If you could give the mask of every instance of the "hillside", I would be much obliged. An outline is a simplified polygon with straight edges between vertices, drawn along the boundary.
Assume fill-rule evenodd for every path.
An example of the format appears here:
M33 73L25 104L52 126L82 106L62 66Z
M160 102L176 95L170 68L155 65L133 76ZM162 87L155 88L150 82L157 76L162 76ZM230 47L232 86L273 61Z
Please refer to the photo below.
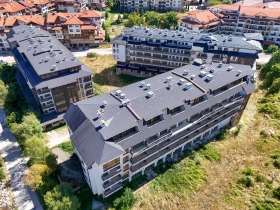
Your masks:
M212 142L203 150L198 151L192 159L188 157L173 166L171 170L176 174L167 172L163 173L143 187L137 190L135 194L138 199L132 209L187 209L192 210L199 209L212 210L223 209L280 209L280 202L275 196L275 190L280 184L280 164L278 165L280 154L280 139L278 133L280 126L279 119L273 119L273 114L270 115L259 112L260 106L259 100L266 96L266 91L260 89L262 82L258 82L256 91L252 95L241 121L241 126L238 127L236 131L227 132L223 140ZM273 135L265 134L269 130L277 132ZM189 161L194 164L185 165ZM190 170L195 170L191 175ZM279 99L279 93L275 97ZM190 177L185 177L187 173Z

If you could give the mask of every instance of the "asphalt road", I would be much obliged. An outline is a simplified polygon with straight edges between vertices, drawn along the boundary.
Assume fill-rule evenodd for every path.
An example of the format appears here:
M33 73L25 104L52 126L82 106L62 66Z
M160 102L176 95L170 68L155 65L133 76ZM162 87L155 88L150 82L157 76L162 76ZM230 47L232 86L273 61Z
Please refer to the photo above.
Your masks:
M92 52L94 52L101 55L110 54L112 54L112 48L94 48L96 49L91 49L82 51L78 51L77 49L77 51L73 50L72 53L77 57L82 57L87 55L87 53ZM15 62L14 58L11 53L3 53L1 54L0 55L0 61L6 62L9 63L13 63Z
M4 159L10 180L12 193L14 194L15 199L18 210L43 210L43 209L35 192L30 190L30 188L24 184L22 178L26 171L27 170L26 159L22 157L22 153L16 140L13 135L3 122L6 117L5 112L0 108L0 121L3 127L3 132L0 137L0 150Z

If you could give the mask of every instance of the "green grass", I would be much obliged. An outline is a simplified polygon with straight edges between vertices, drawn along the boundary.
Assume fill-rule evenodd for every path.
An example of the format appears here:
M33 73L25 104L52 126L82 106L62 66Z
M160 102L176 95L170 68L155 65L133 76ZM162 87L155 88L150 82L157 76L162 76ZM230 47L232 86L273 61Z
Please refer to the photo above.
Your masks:
M74 151L71 141L67 142L64 142L58 145L57 146L57 147L70 154L71 155L75 154L74 153Z
M108 28L113 24L114 20L113 21L114 16L119 14L120 13L108 12L109 17L106 19L105 23L105 27Z
M221 160L221 156L220 154L213 144L209 143L211 144L208 144L204 146L196 152L195 151L194 155L199 155L211 161L213 161L220 162Z
M125 83L130 84L137 82L138 82L144 79L144 78L137 77L129 75L120 74L119 77L121 81Z
M161 174L157 177L151 182L151 187L153 191L156 191L156 193L165 192L170 193L176 195L180 197L189 195L193 191L202 186L205 182L206 175L204 171L197 165L196 165L195 161L187 157L178 163L173 165L172 167L163 174Z

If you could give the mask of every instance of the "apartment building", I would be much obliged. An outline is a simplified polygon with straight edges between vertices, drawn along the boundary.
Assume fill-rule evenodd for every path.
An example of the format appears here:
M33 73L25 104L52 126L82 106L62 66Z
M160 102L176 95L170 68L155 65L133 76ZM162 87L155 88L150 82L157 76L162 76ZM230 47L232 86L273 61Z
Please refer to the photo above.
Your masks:
M220 23L220 19L215 14L208 10L196 10L198 11L193 11L189 12L185 15L178 21L179 23L178 30L181 31L187 32L188 31L204 33L216 33L219 29Z
M47 30L54 36L62 42L67 48L74 47L89 47L98 46L104 41L105 37L105 32L100 25L102 25L101 20L102 16L101 12L92 10L84 10L78 13L49 13L46 19L47 26Z
M179 11L184 5L184 1L182 0L120 0L120 4L121 10L129 12L137 10L163 10L161 11L168 10L172 10Z
M205 24L213 24L217 32L222 33L226 35L232 34L233 35L240 36L246 33L261 33L264 38L264 44L268 45L271 44L275 44L280 45L280 25L279 18L280 8L272 8L255 6L251 6L229 5L221 4L209 8L209 15L211 11L211 13L216 16L220 20L216 20L214 17ZM195 11L191 13L190 17L188 16L183 17L179 22L179 31L190 31L211 32L215 31L210 26L206 27L201 23L199 24L200 17L199 15L200 11ZM195 20L189 21L191 16ZM203 19L203 16L202 19L207 20L206 15ZM215 19L216 23L213 23Z
M64 46L48 32L35 27L22 25L14 27L11 29L8 35L8 40L15 58L18 68L17 79L24 94L31 108L38 111L42 114L41 120L42 124L45 129L55 126L62 122L64 113L71 104L81 100L93 97L93 92L92 71L84 65Z
M106 197L120 189L134 178L151 170L156 166L173 158L185 150L190 151L208 142L226 126L235 126L239 121L251 94L255 90L254 77L254 72L248 65L232 64L208 64L200 66L188 65L127 86L115 91L73 104L69 108L64 117L67 124L74 149L81 162L85 178L93 193Z
M253 67L258 56L258 52L262 50L261 44L257 41L242 37L237 37L221 35L207 34L192 33L168 30L162 30L154 28L148 28L139 26L141 27L124 28L123 31L124 34L117 37L113 40L113 56L117 63L117 73L122 74L128 74L143 77L148 77L174 69L194 62L202 64L210 64L213 62L232 63L245 64Z

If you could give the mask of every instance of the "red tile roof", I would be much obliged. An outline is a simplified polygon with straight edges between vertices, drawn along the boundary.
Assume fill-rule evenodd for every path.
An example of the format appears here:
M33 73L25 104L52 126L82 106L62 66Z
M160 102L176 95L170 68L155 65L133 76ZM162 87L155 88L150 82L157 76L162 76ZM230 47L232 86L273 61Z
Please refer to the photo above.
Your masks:
M235 5L223 4L218 4L220 5L216 5L209 8L218 8L224 10L230 10L235 11L239 10L239 5Z
M213 21L218 20L218 17L210 11L208 10L198 10L196 11L192 11L187 14L187 17L194 19L200 22L201 23L208 23Z
M90 25L82 25L81 28L81 30L95 30L98 28L96 26Z
M240 13L248 16L262 16L272 18L280 18L280 9L278 8L271 8L255 7L241 6Z
M68 19L67 20L64 24L67 25L83 25L83 22L79 20L76 16L73 16Z
M15 13L20 11L25 10L25 7L22 5L16 2L11 2L13 3L8 3L4 5L1 5L1 7L2 7L9 13Z

